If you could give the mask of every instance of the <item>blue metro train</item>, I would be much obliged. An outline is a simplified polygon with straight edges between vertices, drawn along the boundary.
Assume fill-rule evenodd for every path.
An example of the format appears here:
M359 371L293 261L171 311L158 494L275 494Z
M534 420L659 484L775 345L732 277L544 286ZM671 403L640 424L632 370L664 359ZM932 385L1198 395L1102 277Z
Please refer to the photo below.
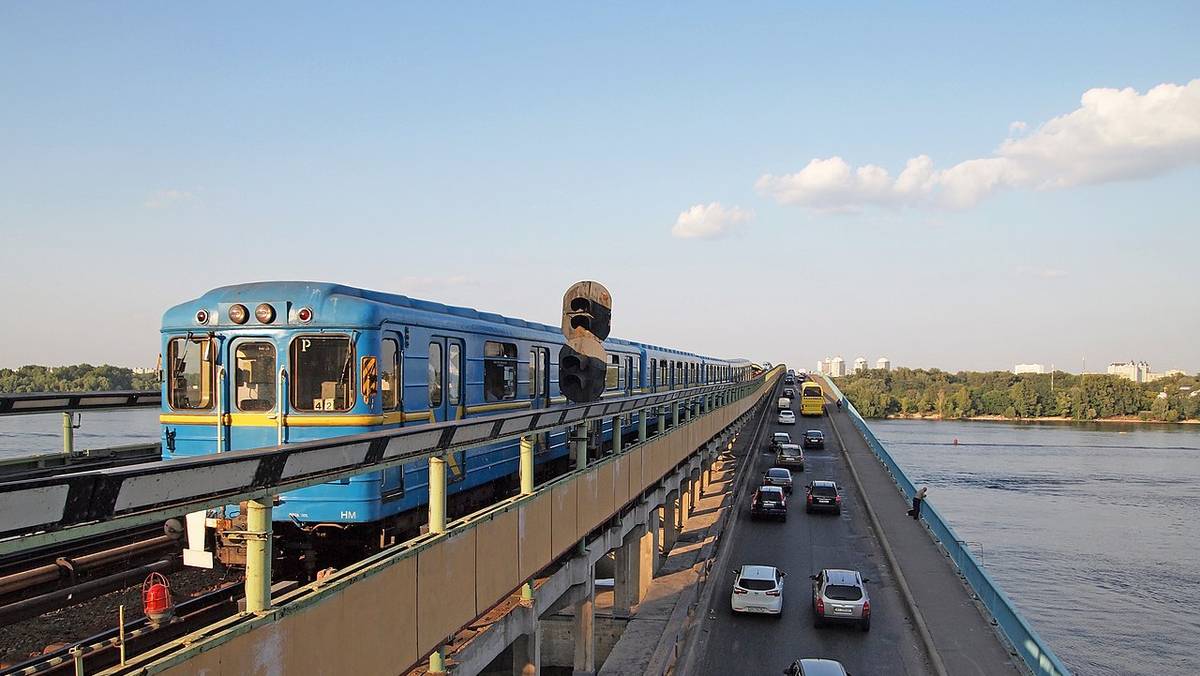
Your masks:
M557 354L564 340L558 327L408 297L328 283L282 281L221 287L166 311L162 323L163 408L160 416L164 457L173 458L299 442L564 403L557 386ZM355 531L363 541L386 544L388 535L423 523L427 489L427 463L421 462L287 493L274 511L278 530L320 535ZM682 388L704 383L744 380L752 375L749 361L710 358L688 352L610 337L604 344L609 356L605 397ZM518 449L515 441L457 453L449 464L450 494L466 494L487 487L506 489L517 473ZM542 467L557 460L565 470L568 449L564 433L535 440L535 462Z

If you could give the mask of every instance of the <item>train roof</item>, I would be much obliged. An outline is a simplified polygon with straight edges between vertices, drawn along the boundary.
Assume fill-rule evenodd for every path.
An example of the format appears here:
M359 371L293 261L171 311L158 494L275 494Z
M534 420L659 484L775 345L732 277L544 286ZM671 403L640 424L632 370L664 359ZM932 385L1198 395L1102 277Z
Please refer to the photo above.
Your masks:
M328 282L298 281L259 281L215 288L195 299L172 307L163 314L163 331L195 328L195 310L202 308L213 310L238 302L253 305L263 302L289 302L313 307L319 318L333 317L334 322L350 323L361 322L376 315L380 306L400 307L417 311L493 324L501 324L561 336L561 326L540 323L460 306L455 306L398 294L377 291ZM650 350L733 364L750 363L742 359L725 360L642 342L611 337L605 342L646 348Z

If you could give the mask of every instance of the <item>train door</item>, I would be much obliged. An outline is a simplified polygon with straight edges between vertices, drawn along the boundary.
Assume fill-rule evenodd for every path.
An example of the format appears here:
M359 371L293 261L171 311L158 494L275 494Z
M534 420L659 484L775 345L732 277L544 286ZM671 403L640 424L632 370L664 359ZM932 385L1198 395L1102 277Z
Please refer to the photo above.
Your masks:
M549 372L549 348L534 345L529 352L529 364L528 368L529 386L529 396L531 400L531 407L535 409L547 407L550 403Z
M378 363L379 384L378 388L381 411L386 425L404 425L404 387L403 358L404 340L402 332L398 328L386 327L381 333ZM383 473L381 489L381 497L386 500L402 497L404 493L404 475L402 466L386 469Z
M429 346L428 380L430 413L430 423L462 419L467 413L467 400L464 386L466 358L464 341L458 338L436 336L431 339ZM448 481L452 483L464 479L466 470L466 451L458 451L447 458L448 468Z
M228 343L222 361L226 366L219 370L220 408L222 451L271 446L285 442L280 419L280 400L286 400L286 393L281 391L280 367L275 343L267 336L241 336Z

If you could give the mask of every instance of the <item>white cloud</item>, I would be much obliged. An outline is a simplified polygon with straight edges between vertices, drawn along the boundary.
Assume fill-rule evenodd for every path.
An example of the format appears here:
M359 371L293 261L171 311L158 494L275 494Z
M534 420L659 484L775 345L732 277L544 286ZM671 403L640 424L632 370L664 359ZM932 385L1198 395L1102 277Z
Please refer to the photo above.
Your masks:
M1028 134L1025 122L1012 122L1008 132L1021 135L1005 139L992 156L964 161L947 169L935 170L932 160L924 154L909 160L904 170L894 180L885 168L869 164L854 169L840 157L813 160L799 172L781 175L765 174L754 184L758 192L783 204L793 204L821 210L854 210L869 206L918 206L971 207L1000 189L1058 189L1072 186L1151 177L1188 164L1200 163L1200 78L1183 85L1161 84L1142 94L1133 89L1090 89L1082 95L1080 108L1046 122Z
M752 212L734 206L726 209L718 202L713 202L706 205L699 203L680 213L671 231L673 236L679 238L714 238L726 235L739 225L750 220L753 216Z
M196 199L196 195L194 192L175 189L168 189L159 191L151 195L143 204L144 207L154 209L167 207L179 203L190 202Z
M1029 127L1026 122L1017 120L1010 123L1009 128L1009 132L1010 136L1013 136L1025 133Z

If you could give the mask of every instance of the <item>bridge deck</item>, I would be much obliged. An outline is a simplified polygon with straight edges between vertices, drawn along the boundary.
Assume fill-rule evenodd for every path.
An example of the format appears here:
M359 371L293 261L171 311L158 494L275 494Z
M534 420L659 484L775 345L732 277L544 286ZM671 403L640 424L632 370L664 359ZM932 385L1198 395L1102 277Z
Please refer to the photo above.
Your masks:
M798 657L824 657L840 660L852 674L935 674L898 586L864 510L863 490L875 510L949 675L1019 674L1004 645L971 600L968 590L924 529L905 515L907 508L892 481L843 412L819 418L800 418L795 425L768 425L767 433L787 430L795 439L808 428L825 431L827 449L806 451L806 472L794 472L796 487L789 505L789 518L785 523L749 521L748 495L741 496L734 525L725 544L729 554L718 559L726 569L750 563L777 566L789 574L785 586L783 615L778 618L733 615L728 604L732 578L727 571L713 571L716 587L709 616L702 621L695 644L703 648L690 673L710 675L737 673L778 673ZM855 627L813 627L809 575L827 567L854 568L870 579L873 628L865 634ZM844 504L841 516L804 513L804 484L817 479L833 479L842 487ZM774 463L772 454L763 452L764 442L755 450L746 465L759 476ZM838 434L863 484L860 491L848 467Z

